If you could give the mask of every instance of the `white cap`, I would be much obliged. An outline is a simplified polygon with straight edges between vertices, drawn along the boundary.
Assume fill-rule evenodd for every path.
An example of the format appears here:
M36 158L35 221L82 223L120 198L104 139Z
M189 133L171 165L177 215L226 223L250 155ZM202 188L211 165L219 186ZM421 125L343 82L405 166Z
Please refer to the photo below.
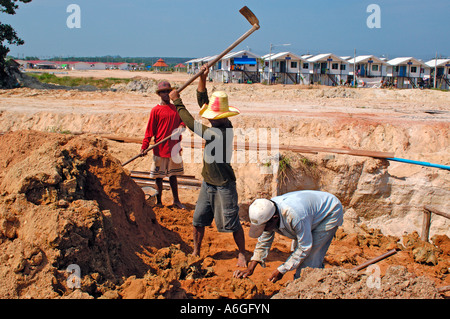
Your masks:
M274 214L276 210L275 206L273 202L267 199L257 199L249 206L249 216L251 224L249 232L249 236L253 238L257 238L263 233L266 223L271 219Z

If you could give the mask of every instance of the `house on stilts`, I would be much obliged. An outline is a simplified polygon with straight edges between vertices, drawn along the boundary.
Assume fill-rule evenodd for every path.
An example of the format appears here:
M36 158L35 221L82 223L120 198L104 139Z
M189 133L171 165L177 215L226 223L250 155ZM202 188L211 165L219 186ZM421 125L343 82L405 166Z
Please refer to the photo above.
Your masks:
M213 81L225 83L258 83L260 80L259 67L260 56L246 50L235 52L231 52L226 55L214 66L210 72L210 76Z
M416 88L423 85L424 81L429 81L430 79L431 68L423 62L419 60L412 57L400 57L387 61L388 64L387 71L388 82L395 87L400 88Z
M383 77L387 76L387 69L388 63L385 61L373 55L360 55L346 60L349 64L349 69L347 81L347 84L354 83L355 75L358 82L358 86L367 87L380 87L383 81Z
M331 53L326 53L313 56L307 59L310 69L312 65L312 74L310 71L310 83L314 84L318 83L319 84L334 86L344 84L347 80L348 74L349 64L346 60L339 57Z
M282 52L280 53L275 53L266 55L262 57L263 61L260 67L261 81L262 83L279 84L277 83L286 84L299 84L304 83L304 78L301 73L302 67L302 63L306 61L299 56L293 53L289 52Z
M435 87L440 89L444 89L446 90L450 89L450 59L433 59L425 63L431 70L431 75L430 73L431 81L434 87L434 80L436 77L436 83Z

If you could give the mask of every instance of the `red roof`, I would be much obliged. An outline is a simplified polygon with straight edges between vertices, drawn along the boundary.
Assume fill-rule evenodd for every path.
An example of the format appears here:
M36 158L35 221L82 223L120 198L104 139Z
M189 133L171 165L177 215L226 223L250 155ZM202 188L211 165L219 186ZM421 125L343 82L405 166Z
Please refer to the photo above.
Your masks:
M168 66L162 58L160 58L154 65L153 63L153 67L168 67Z
M174 66L177 68L186 68L186 65L185 65L181 63L178 64Z

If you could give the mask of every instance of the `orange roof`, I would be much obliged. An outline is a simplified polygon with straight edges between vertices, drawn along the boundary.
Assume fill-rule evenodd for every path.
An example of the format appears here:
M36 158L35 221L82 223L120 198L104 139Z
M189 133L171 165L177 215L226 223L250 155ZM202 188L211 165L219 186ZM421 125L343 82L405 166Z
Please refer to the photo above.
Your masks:
M184 68L187 66L181 63L178 64L174 66L177 68Z
M154 65L153 63L153 67L168 67L168 66L162 58L160 58Z

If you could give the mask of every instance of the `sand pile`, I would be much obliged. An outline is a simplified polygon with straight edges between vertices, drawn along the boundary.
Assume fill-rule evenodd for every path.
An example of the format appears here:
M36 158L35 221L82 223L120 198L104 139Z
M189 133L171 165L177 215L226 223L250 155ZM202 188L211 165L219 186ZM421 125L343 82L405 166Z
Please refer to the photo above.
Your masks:
M0 159L0 275L3 279L0 284L0 298L30 297L37 298L54 298L68 293L66 282L68 265L75 264L80 267L84 285L96 286L86 292L101 294L101 287L112 287L123 276L142 275L149 269L145 259L158 249L169 244L171 233L163 229L157 222L151 207L146 204L144 192L126 175L119 162L107 153L104 142L98 139L84 136L76 137L32 131L21 131L0 136L0 150L3 155Z
M435 299L442 298L438 292L433 282L425 277L418 277L408 272L405 266L391 266L383 277L378 278L371 272L367 273L363 271L359 272L339 268L317 269L307 268L303 270L300 278L290 283L272 298L277 299L391 299L395 298L402 299L410 299L414 298L423 299Z
M110 89L114 92L133 92L147 94L155 94L157 87L157 83L159 82L153 79L143 78L138 77L133 79L129 82L125 84L123 83L113 84Z

